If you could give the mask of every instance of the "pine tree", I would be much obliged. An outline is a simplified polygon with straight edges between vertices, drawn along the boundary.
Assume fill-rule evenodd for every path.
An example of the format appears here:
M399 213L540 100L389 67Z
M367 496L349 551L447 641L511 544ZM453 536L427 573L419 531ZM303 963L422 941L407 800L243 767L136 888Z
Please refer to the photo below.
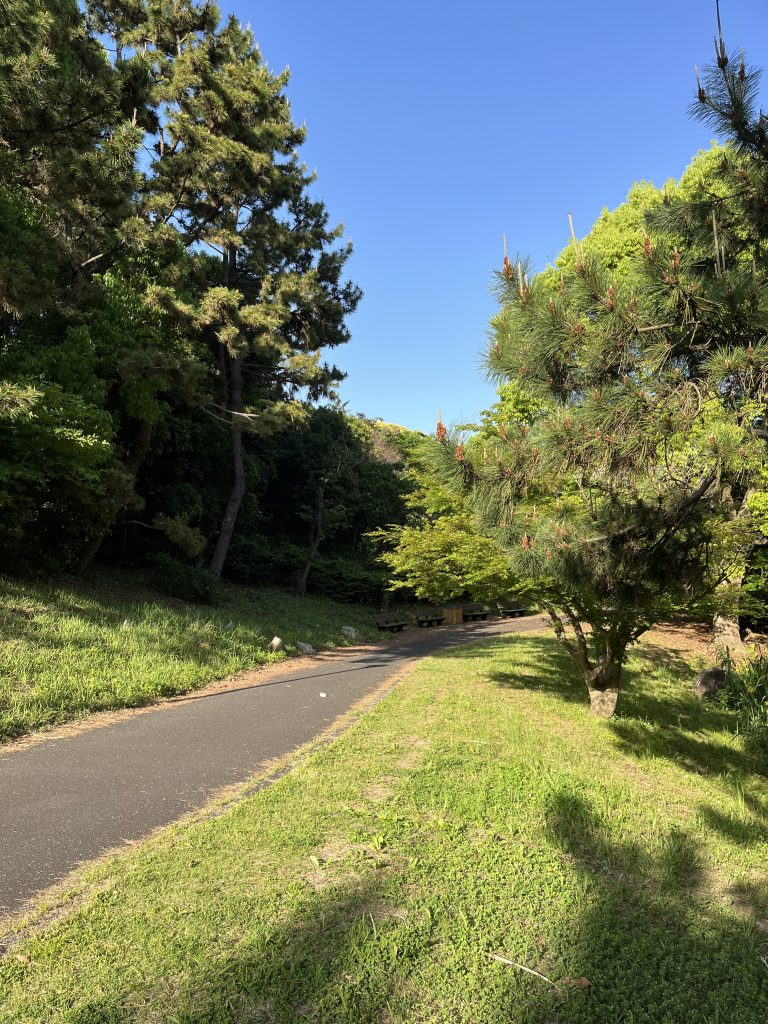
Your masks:
M0 304L12 316L51 305L63 291L87 280L115 243L121 220L130 215L132 194L136 184L134 157L141 140L141 128L122 113L122 81L98 40L89 32L76 0L2 0L0 26L0 213L4 228L0 250ZM71 306L74 297L70 292L64 301Z
M693 113L726 134L730 144L706 159L706 174L650 202L646 233L632 253L618 252L573 240L555 270L530 278L525 265L505 258L499 281L500 312L494 319L488 366L498 379L523 382L545 411L530 424L504 426L489 460L456 459L451 438L442 446L446 471L470 492L483 527L506 548L517 575L527 579L588 686L593 710L603 715L614 712L626 650L652 623L677 611L716 606L713 598L736 573L756 535L747 497L763 472L768 408L768 321L766 249L768 238L768 123L756 106L758 74L739 55L727 55L717 14L716 61L700 78Z
M691 376L684 352L693 335L714 325L717 315L708 309L694 322L687 313L693 300L681 253L646 240L638 253L635 273L619 278L573 239L573 260L557 282L549 272L530 278L525 265L506 260L499 278L500 313L495 317L488 365L498 379L522 381L544 411L531 422L505 425L485 462L458 457L454 438L443 443L445 460L470 493L484 530L507 550L515 576L528 582L587 684L593 711L606 715L614 713L626 651L653 623L681 608L691 611L714 591L733 552L732 525L722 493L725 482L743 483L760 463L761 452L745 426L725 407L716 391Z
M174 313L188 330L196 333L218 368L219 395L209 403L212 414L230 423L233 481L209 568L216 577L221 574L247 484L243 448L245 434L272 431L304 416L301 392L311 401L330 393L342 374L322 361L320 351L348 340L344 317L357 306L359 290L341 279L350 247L335 247L341 230L329 227L326 208L307 193L313 180L296 155L306 133L293 123L285 93L287 74L274 75L266 66L250 32L232 17L220 28L215 6L182 1L172 7L148 0L142 20L138 7L101 3L101 26L110 29L123 59L143 62L151 77L157 113L151 166L147 170L142 207L144 226L136 225L136 237L177 233L191 258L189 275L152 289L152 301Z
M729 54L725 44L718 3L714 62L697 79L691 115L715 130L725 143L716 151L715 178L698 182L698 187L666 198L649 219L651 230L689 254L686 270L690 288L691 319L708 323L708 331L690 335L679 354L685 357L688 374L716 390L753 435L768 440L768 348L765 341L768 318L768 122L758 103L760 72L747 64L743 50ZM740 584L747 569L749 553L745 548L743 557L735 562L730 575L730 613L715 615L716 641L738 651L741 644L737 615L745 610ZM746 490L733 489L728 494L734 519L746 520L766 502L766 482L763 477Z

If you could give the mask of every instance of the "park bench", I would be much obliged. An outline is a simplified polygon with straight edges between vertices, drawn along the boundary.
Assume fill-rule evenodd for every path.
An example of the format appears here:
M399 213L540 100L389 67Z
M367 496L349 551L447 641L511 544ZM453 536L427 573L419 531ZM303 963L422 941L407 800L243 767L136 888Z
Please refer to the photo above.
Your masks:
M429 627L442 624L446 618L444 610L440 608L422 608L417 610L416 615L417 622L419 627Z
M386 631L393 633L397 631L402 631L407 624L401 616L393 614L382 614L376 620L376 624L379 630Z
M500 616L504 618L509 617L514 617L523 616L529 614L529 609L525 607L504 606L500 604L498 606L498 612Z
M477 603L462 606L463 617L465 621L470 621L483 620L487 619L490 613L488 609L481 604Z

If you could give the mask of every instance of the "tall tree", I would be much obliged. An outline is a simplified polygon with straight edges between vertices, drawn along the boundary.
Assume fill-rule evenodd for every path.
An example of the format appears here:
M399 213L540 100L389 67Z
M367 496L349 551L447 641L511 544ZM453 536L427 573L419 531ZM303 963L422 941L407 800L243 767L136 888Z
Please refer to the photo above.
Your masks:
M322 361L320 350L348 340L343 318L359 301L359 289L340 280L350 248L335 246L341 230L329 228L326 208L308 194L313 179L300 164L297 153L305 132L293 124L284 90L288 74L273 75L266 66L249 32L232 17L222 26L216 5L185 0L169 5L158 0L91 0L89 7L95 28L109 39L124 80L150 92L150 116L145 116L147 160L137 213L123 231L133 248L168 247L166 270L146 289L151 303L175 316L185 334L198 339L200 363L209 367L218 381L201 399L213 422L229 425L232 479L209 565L215 577L222 572L247 484L244 448L249 434L267 434L305 416L307 403L331 392L342 374ZM186 261L172 254L179 241L185 249ZM147 437L152 423L143 424Z
M671 195L653 210L649 219L652 231L688 254L681 278L688 291L687 314L696 325L706 327L681 339L679 354L691 379L702 379L720 394L730 410L753 435L768 441L768 347L765 340L768 318L765 296L768 268L768 122L758 103L760 72L747 64L743 50L729 54L724 40L718 2L714 62L699 76L690 114L715 130L725 144L711 153L710 173ZM737 649L741 646L737 615L746 611L747 592L740 589L747 568L748 551L735 561L730 574L730 614L717 614L714 629L719 643ZM733 517L744 520L753 512L754 524L768 525L761 512L768 501L768 479L763 475L747 489L726 489Z
M718 314L707 309L695 322L684 313L691 300L680 251L646 240L637 255L637 271L623 280L575 242L573 263L556 283L550 273L530 278L523 264L506 261L499 279L500 313L495 317L488 365L499 378L522 380L546 410L532 425L518 424L504 430L488 462L458 460L449 438L443 445L454 472L468 488L485 530L505 547L517 576L527 580L550 616L557 635L580 669L596 714L611 714L615 708L626 650L654 622L678 609L699 606L722 580L736 540L723 491L725 483L742 484L759 465L763 454L746 428L723 403L716 390L691 377L684 356L678 355L695 333L715 329Z
M243 445L246 432L269 432L304 414L300 394L312 400L330 393L342 373L322 361L321 350L348 340L344 319L360 299L358 289L340 279L350 248L333 248L341 229L329 228L326 208L307 194L313 179L299 162L297 152L305 133L293 123L284 90L288 74L275 75L266 67L250 32L232 17L222 28L210 29L210 7L199 9L190 4L184 9L206 15L201 30L172 38L157 32L155 58L160 114L146 207L150 219L174 226L195 258L197 278L188 299L173 288L155 288L154 299L181 317L189 329L195 329L218 363L220 392L212 411L230 420L232 484L209 566L215 577L222 572L246 486Z
M2 538L17 546L15 565L29 564L30 555L61 565L70 559L84 532L99 528L109 502L105 495L114 465L111 449L114 428L105 409L106 390L94 368L94 346L88 325L100 302L101 286L94 277L109 267L108 255L119 245L122 225L131 214L137 181L135 154L143 133L134 105L126 112L124 80L88 27L77 0L4 0L0 9L0 369L7 406L15 399L23 415L4 419L0 477L3 481ZM40 543L29 545L30 532Z

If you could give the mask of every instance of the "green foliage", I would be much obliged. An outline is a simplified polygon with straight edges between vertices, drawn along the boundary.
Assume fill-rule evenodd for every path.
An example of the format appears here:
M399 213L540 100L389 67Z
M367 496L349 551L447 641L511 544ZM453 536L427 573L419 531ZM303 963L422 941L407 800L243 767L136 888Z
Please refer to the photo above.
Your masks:
M500 380L522 382L543 413L500 432L490 455L469 444L464 459L450 437L443 444L446 472L467 490L485 531L508 551L513 572L535 581L535 591L589 683L601 689L618 680L625 649L657 618L702 606L751 544L754 528L747 515L734 515L734 497L758 480L765 457L764 445L750 427L754 414L747 402L760 401L761 348L745 344L742 356L732 354L744 324L727 318L721 275L706 280L706 301L697 250L683 251L667 235L635 242L637 249L617 262L618 245L605 246L610 218L604 217L593 241L573 242L559 264L559 274L548 271L531 279L524 265L507 262L497 281L501 310L494 319L488 367ZM753 330L768 323L761 278L751 270L737 279ZM636 225L649 197L645 188L629 211L628 222ZM710 340L703 356L697 340L703 331ZM588 636L580 628L584 621L592 627Z
M404 497L410 487L401 470L404 459L386 427L328 406L316 409L294 430L273 436L261 446L263 489L257 506L244 508L241 526L236 530L232 550L232 574L240 579L293 587L309 563L308 589L342 600L362 599L378 604L385 585L385 575L364 537L369 531L405 520ZM318 496L322 494L322 509L318 520ZM313 554L313 540L319 541Z
M406 526L394 531L383 531L377 536L392 545L391 549L383 552L380 558L390 570L392 588L412 591L417 597L439 605L465 595L476 601L492 601L517 588L507 559L491 540L478 534L469 516L451 516L417 526Z
M439 468L441 449L436 440L411 432L401 432L392 437L403 454L409 490L403 498L408 511L407 521L370 532L370 537L380 550L379 561L389 569L391 589L412 592L416 597L438 604L466 595L475 600L491 601L501 597L520 586L510 573L508 560L498 545L478 532L461 496L441 479ZM499 406L503 410L500 414L510 419L528 408L526 401L513 387L501 394ZM483 430L491 431L494 413L490 411L473 439L478 451L484 449L486 442Z
M156 583L158 590L185 601L204 604L215 604L218 591L218 579L205 569L185 563L162 551L152 558L152 563L156 571Z
M768 754L768 658L761 654L737 664L728 656L726 662L726 678L725 685L719 696L726 707L739 713L739 731L748 747L764 754Z
M270 72L248 29L232 17L222 22L213 3L103 0L5 0L0 31L0 306L0 565L15 568L86 568L95 555L139 562L162 554L214 560L218 576L242 500L245 504L247 534L266 527L285 498L273 473L292 434L303 433L313 404L330 395L341 374L323 355L349 337L344 321L359 299L359 288L342 279L349 250L322 203L308 196L313 179L298 157L306 129L293 124L286 94L287 75ZM386 493L394 474L364 459L339 482L325 518L328 540L345 532L354 550L360 530L385 521L393 504ZM301 513L285 532L301 547L316 474L291 494ZM347 505L363 509L362 488L382 493L359 526ZM256 509L270 479L275 493L271 508ZM346 485L355 493L348 503L336 500ZM249 567L232 565L233 574L248 575ZM312 446L305 430L297 448Z
M222 572L247 486L244 435L267 435L293 426L306 415L300 392L311 401L330 396L342 373L324 361L323 352L349 339L344 320L360 300L359 288L341 279L350 248L338 245L342 229L330 226L326 207L307 193L313 179L298 158L306 130L293 124L285 91L288 75L270 72L249 29L232 16L220 25L213 5L185 1L172 7L99 3L95 22L132 66L146 67L150 79L152 160L146 174L140 204L130 230L135 246L181 241L189 261L188 276L180 278L177 266L166 267L149 289L150 301L173 316L203 351L216 359L217 390L207 396L210 412L231 425L231 470L230 489L220 507L220 524L208 565L217 577Z

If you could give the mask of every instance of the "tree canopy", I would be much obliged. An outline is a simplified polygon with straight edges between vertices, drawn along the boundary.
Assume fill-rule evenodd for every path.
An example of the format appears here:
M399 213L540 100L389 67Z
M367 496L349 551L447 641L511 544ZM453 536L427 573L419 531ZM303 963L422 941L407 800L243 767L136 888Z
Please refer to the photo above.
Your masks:
M493 445L450 435L442 439L442 473L466 496L484 533L506 551L513 573L530 585L585 679L595 711L609 715L614 709L627 648L653 623L671 614L711 607L756 537L748 496L760 482L765 462L766 339L767 329L764 199L766 142L763 114L755 110L756 74L718 40L715 64L705 73L693 110L727 135L726 144L698 157L679 184L660 190L637 185L620 211L604 214L586 240L573 239L554 267L533 276L524 260L506 257L496 283L500 309L493 320L487 370L505 387L523 387L540 411L532 421L500 424Z

